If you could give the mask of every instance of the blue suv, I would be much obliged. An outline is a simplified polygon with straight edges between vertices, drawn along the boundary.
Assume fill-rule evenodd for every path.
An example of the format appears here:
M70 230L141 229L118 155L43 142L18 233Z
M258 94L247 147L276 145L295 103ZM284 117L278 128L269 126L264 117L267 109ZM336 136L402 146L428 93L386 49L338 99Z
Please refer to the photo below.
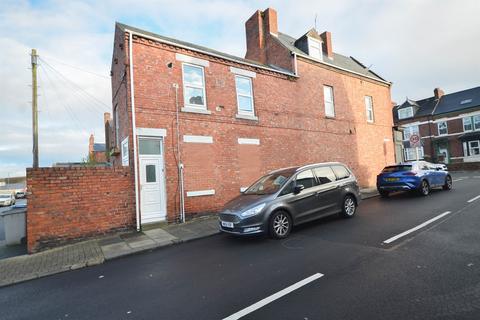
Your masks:
M452 190L452 179L449 172L431 163L423 161L414 161L385 167L379 175L377 175L377 189L382 197L388 197L390 192L401 191L414 191L423 196L427 196L430 192L432 188L443 188L443 190Z

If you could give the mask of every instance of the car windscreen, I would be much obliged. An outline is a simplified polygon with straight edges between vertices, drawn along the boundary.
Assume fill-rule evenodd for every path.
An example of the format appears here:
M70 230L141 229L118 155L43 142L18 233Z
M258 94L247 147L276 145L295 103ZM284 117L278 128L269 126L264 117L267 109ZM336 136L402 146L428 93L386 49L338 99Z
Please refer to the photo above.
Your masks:
M396 172L411 171L412 169L412 165L400 165L396 166L391 166L385 167L382 171L382 173L389 173Z
M245 190L243 194L255 194L259 195L264 194L272 194L277 192L293 174L293 171L283 171L269 174L264 176L257 181L253 184L246 190Z
M2 194L0 194L0 199L3 199L1 198L6 199L7 199L11 197L10 195Z

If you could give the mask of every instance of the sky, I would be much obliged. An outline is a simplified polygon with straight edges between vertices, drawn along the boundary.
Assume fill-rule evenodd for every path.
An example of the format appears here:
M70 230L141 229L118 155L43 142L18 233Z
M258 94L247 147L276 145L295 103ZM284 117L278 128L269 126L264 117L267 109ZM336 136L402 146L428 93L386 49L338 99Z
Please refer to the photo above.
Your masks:
M242 57L245 53L245 39L244 22L258 9L272 7L277 10L279 31L298 37L316 25L320 33L326 30L332 33L333 51L356 58L392 83L392 100L400 104L407 98L420 99L432 96L434 87L440 87L447 93L480 86L480 0L451 1L445 0L371 0L248 1L226 0L207 1L189 0L125 1L121 0L63 1L42 1L0 0L0 42L2 46L0 53L0 177L25 175L25 168L32 165L31 76L30 51L36 47L40 58L38 70L39 96L39 142L40 166L50 166L56 162L77 162L88 156L88 137L94 133L96 142L104 142L103 112L111 112L110 70L115 20L163 35L190 42Z

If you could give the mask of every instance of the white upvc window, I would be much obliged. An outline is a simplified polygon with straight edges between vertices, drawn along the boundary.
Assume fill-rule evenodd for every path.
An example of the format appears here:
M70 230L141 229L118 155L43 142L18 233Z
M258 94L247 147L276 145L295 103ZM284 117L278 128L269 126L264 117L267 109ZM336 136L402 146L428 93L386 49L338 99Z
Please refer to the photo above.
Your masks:
M250 115L254 116L254 105L253 92L252 79L244 76L237 75L235 76L236 92L237 98L238 114Z
M404 151L404 155L405 161L409 161L416 160L416 148L405 148ZM423 147L419 147L418 150L418 155L419 159L423 159L424 157L424 149Z
M189 107L206 110L207 109L205 87L204 67L186 63L182 63L183 78L183 82L184 104Z
M405 107L407 108L398 109L397 114L398 112L398 118L400 119L404 119L408 118L413 117L413 107Z
M461 120L463 120L463 127L464 131L471 131L473 130L472 123L472 118L470 117L465 117Z
M437 122L438 130L439 135L444 135L448 134L448 128L447 121Z
M374 114L373 105L373 101L371 96L365 96L365 102L366 112L367 122L374 122Z
M473 117L474 130L480 130L480 115L478 115L476 116Z
M469 156L473 156L480 155L480 141L478 140L474 141L469 141L468 144L468 152Z
M308 40L308 52L310 56L315 58L318 59L322 59L322 49L321 42L315 39L309 37Z
M419 126L417 125L412 125L414 126L409 126L404 128L404 140L409 140L411 135L415 134L419 135Z
M335 117L334 95L333 91L333 87L324 85L326 86L323 87L324 91L324 97L325 111L325 115L328 117Z

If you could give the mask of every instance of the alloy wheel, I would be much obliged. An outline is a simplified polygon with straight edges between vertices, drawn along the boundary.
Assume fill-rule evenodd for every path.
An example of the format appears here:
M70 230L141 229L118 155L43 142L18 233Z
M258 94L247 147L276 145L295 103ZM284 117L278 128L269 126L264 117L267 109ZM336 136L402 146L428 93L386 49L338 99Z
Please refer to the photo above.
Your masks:
M429 193L429 187L428 183L424 180L422 183L422 194L424 195L428 195Z
M348 216L352 216L355 212L356 207L355 202L351 197L347 197L344 202L344 206L345 212Z
M281 213L275 216L273 222L273 229L277 236L283 237L284 236L288 233L290 226L289 218L285 215L285 214Z

